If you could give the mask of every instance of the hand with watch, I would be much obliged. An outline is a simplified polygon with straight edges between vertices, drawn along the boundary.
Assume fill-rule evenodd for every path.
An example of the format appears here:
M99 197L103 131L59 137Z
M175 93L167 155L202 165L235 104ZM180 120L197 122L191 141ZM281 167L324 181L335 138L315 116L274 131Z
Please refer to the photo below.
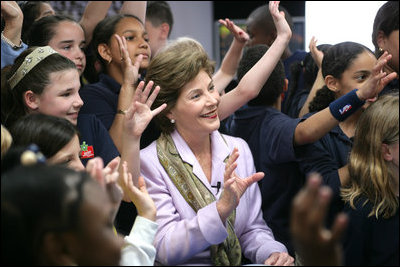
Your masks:
M23 14L18 4L14 1L1 1L1 13L5 23L4 29L1 33L1 39L15 50L20 49L23 45L21 38L22 25L23 21Z

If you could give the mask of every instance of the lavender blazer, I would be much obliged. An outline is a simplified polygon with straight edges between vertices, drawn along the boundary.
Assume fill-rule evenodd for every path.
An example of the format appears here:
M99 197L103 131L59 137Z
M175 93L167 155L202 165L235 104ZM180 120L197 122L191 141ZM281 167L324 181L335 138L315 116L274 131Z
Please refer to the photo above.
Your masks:
M198 265L211 265L209 245L218 244L224 241L228 234L225 226L222 222L217 211L215 202L201 209L197 213L189 206L168 176L158 159L156 148L156 141L140 151L141 165L141 173L145 178L147 188L157 207L157 222L159 226L156 235L154 244L157 250L156 262L165 265L191 264ZM261 208L261 195L257 182L246 190L236 210L235 231L245 256L254 263L263 263L274 252L287 252L286 247L274 239L273 233L263 220ZM230 154L234 147L238 148L240 156L237 161L238 165L236 173L243 178L255 173L255 169L252 154L247 144L243 139L224 135L224 139L218 131L214 131L211 135L212 159L212 179L210 185L200 165L189 147L176 130L171 135L179 153L184 160L193 166L193 172L208 188L215 196L217 200L220 196L223 186L225 165L224 160ZM221 181L221 190L217 193L217 188L211 188Z

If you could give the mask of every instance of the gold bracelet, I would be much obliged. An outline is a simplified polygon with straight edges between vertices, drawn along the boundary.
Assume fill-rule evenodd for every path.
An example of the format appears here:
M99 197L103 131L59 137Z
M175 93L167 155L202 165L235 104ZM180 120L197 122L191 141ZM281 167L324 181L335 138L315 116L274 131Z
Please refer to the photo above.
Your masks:
M120 114L125 115L126 113L126 111L119 109L117 110L117 114Z

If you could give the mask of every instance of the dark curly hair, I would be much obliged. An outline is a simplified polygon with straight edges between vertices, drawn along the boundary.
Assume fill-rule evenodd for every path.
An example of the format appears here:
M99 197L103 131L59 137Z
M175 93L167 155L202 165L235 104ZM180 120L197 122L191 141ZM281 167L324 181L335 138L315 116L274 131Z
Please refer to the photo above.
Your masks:
M361 44L353 42L344 42L331 46L326 52L323 59L321 69L322 67L322 74L324 78L328 75L330 75L337 79L341 79L342 75L351 65L355 59L357 59L360 54L366 51L372 54L374 53L367 47ZM335 95L325 84L316 94L316 95L309 105L309 112L319 111L329 106L330 103L336 99Z

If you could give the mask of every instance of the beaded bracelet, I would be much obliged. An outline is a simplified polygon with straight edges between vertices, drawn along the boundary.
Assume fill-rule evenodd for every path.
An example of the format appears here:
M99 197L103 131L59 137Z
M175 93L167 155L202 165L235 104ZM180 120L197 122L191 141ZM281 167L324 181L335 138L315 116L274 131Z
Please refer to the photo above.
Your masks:
M2 30L1 35L1 39L11 46L12 48L16 50L17 49L21 48L22 46L22 40L20 40L20 44L18 45L15 44L10 40L6 37L4 35Z

